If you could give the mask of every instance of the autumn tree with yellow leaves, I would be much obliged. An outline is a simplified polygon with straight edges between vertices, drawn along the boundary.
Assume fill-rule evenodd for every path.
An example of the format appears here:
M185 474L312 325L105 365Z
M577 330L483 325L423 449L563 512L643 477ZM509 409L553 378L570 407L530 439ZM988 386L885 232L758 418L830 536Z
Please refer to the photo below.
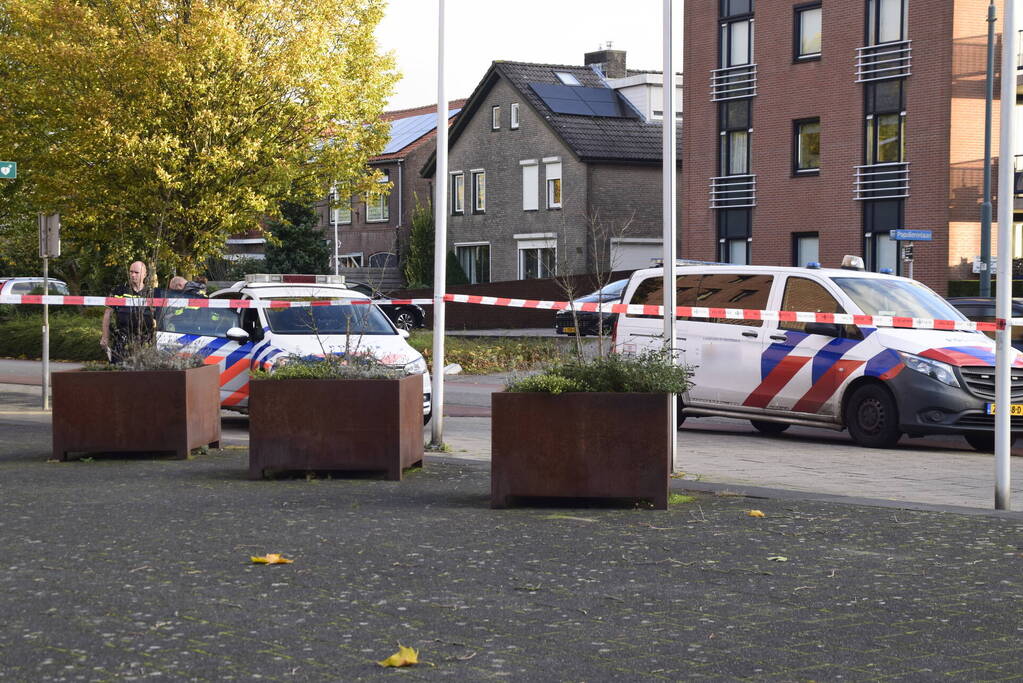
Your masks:
M0 0L0 93L0 158L18 161L19 179L0 188L0 240L35 230L35 211L61 211L66 245L110 265L122 265L141 254L159 261L162 268L193 274L205 258L221 254L228 235L257 226L262 216L273 216L282 201L297 196L322 196L332 184L343 198L377 187L365 163L385 145L389 129L378 118L397 78L392 56L380 53L373 33L383 14L383 0Z

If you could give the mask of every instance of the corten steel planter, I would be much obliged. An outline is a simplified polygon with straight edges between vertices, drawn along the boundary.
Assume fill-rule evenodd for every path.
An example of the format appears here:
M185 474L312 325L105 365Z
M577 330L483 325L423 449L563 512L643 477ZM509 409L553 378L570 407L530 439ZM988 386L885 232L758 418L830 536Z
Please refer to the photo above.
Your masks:
M401 480L404 469L422 462L424 453L422 430L423 411L422 378L417 374L398 379L264 379L251 382L249 402L250 427L249 476L256 480L273 471L310 471L327 470L384 472L387 480Z
M69 453L148 452L172 452L179 459L187 458L191 449L202 446L219 447L221 435L219 382L220 372L217 364L182 370L152 371L67 371L52 374L52 416L53 458L66 461Z
M666 509L670 468L669 419L669 395L656 393L572 393L560 394L503 392L492 394L492 454L491 458L492 508L506 507L518 498L531 497L554 498L615 498L648 499L657 509Z

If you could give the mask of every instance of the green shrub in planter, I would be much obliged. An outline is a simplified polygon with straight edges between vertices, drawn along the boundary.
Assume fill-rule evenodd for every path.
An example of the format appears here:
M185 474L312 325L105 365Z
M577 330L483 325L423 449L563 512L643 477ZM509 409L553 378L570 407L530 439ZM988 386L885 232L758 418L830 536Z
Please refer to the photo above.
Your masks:
M624 355L613 353L607 356L584 361L576 360L556 364L539 374L513 380L505 388L510 392L549 393L554 394L580 392L684 393L691 385L689 368L675 364L669 354L662 351L651 351L636 355Z
M205 364L203 357L195 354L182 353L178 350L158 347L149 345L140 345L127 349L124 360L117 364L104 361L86 363L82 369L86 371L157 371L180 370L201 367Z
M345 355L327 355L322 358L289 357L278 362L273 372L259 371L252 372L253 379L274 379L278 380L295 379L400 379L405 376L404 369L385 365L372 356L365 354L349 354Z

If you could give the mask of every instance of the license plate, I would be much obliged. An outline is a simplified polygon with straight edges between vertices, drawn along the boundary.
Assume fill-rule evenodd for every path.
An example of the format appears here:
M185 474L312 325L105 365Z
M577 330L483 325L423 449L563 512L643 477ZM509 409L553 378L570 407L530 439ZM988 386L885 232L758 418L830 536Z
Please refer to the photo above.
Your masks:
M577 331L575 327L565 327L563 328L562 329L563 333L568 334L573 334Z
M1010 404L1010 416L1023 416L1023 404ZM994 415L996 407L994 403L986 403L986 413L989 415Z

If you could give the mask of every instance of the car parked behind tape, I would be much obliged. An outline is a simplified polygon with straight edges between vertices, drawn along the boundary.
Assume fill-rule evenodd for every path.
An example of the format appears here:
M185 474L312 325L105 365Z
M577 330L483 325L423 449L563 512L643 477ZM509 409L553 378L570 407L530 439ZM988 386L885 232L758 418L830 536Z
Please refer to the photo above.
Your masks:
M577 334L581 336L602 334L609 335L617 318L617 313L597 311L588 311L574 310L566 309L556 312L554 322L554 330L558 334ZM622 295L629 280L623 279L612 282L597 290L574 300L575 304L588 303L616 303L621 301Z
M35 276L28 277L22 277L0 278L0 295L20 295L43 294L44 278ZM50 295L69 296L69 288L65 281L49 278L48 284Z
M425 312L421 307L415 304L378 304L377 305L399 329L410 331L414 329L423 327L425 319ZM381 291L365 283L349 280L345 280L345 286L350 289L361 293L373 299L388 299Z
M992 297L953 297L946 300L970 320L978 322L996 322L996 300ZM1013 326L1012 331L1011 343L1016 350L1023 351L1023 326ZM1016 318L1023 318L1023 299L1012 299L1012 310L1011 317ZM996 332L986 330L985 334L994 340Z

